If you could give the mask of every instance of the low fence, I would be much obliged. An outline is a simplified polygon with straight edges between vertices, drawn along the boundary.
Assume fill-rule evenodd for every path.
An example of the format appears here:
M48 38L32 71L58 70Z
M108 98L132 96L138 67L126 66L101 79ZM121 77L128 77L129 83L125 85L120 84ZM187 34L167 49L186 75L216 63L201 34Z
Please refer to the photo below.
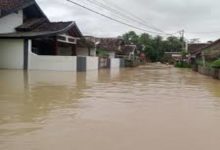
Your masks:
M124 59L114 58L102 58L86 56L47 56L39 55L32 53L30 53L28 62L29 61L28 66L29 70L42 70L61 71L74 71L83 72L93 70L97 70L103 68L117 69L121 68L126 67L125 61Z
M99 57L99 69L106 68L110 68L110 59L106 57Z
M79 56L81 57L77 57L77 71L81 72L93 70L98 70L98 66L99 62L98 57L92 57L86 56L88 57Z
M110 61L110 68L112 69L116 68L120 68L121 64L121 63L119 58L111 58Z
M28 65L29 70L43 70L60 71L77 71L77 66L76 68L77 61L77 57L73 56L44 56L38 55L31 53L29 56L29 67Z
M198 66L198 69L197 69L199 73L203 74L204 75L212 77L216 79L220 79L220 69L211 68L200 66Z

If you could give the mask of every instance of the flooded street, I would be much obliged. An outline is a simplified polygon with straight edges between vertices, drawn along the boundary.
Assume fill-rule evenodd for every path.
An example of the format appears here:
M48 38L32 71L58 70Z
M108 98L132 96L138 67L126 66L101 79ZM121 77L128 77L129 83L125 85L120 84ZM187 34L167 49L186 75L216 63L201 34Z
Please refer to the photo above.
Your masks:
M133 69L111 70L102 70L98 72L77 73L69 72L51 72L33 71L29 72L4 70L0 71L0 150L220 150L220 81L204 76L186 69L183 70L165 66L152 65Z

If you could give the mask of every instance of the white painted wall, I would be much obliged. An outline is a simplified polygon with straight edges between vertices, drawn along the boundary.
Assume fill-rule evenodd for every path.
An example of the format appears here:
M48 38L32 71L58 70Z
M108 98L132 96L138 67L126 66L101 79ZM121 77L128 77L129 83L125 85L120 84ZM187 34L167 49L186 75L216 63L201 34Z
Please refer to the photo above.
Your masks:
M19 11L17 12L19 13L13 13L6 16L0 19L0 33L8 33L15 32L15 28L23 24L23 11L21 10Z
M116 68L120 68L120 59L118 58L111 58L110 61L110 68L112 69Z
M76 52L77 56L89 56L89 53L88 48L77 48Z
M19 39L0 39L0 68L3 69L23 69L24 57L24 40Z
M75 56L42 56L31 53L29 56L30 62L29 66L29 70L43 70L60 71L76 71L77 60Z
M87 67L87 71L92 70L98 70L98 64L99 62L98 57L93 57L90 56L86 57L87 61L86 60L87 65L86 63Z
M93 48L91 49L90 50L90 55L92 56L96 56L96 50L97 49Z
M108 52L109 58L115 58L115 52Z

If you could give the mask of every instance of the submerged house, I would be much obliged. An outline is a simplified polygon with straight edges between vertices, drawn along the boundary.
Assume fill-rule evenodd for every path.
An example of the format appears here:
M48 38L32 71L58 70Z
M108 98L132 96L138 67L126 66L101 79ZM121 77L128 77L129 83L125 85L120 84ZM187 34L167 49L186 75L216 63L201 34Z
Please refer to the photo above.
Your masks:
M193 52L190 53L191 57L191 58L196 59L202 59L203 56L206 60L214 60L220 58L220 39L218 40L214 41L216 42L211 43L201 44L204 46L200 46L197 50L196 48Z
M195 58L197 53L200 53L202 49L210 45L208 44L210 43L191 43L193 44L188 44L188 51L190 55L191 58Z
M125 59L133 60L137 59L137 58L140 53L138 50L136 45L124 45L122 48L121 52L119 53L122 58L127 58Z
M36 0L1 0L0 3L0 68L13 69L26 69L59 70L77 71L77 57L73 56L82 55L89 56L89 52L87 48L77 48L78 41L83 38L83 36L75 22L51 22L43 12L35 1Z
M204 56L206 60L215 60L220 58L220 39L219 39L214 42L205 47L201 50L201 54L200 55Z
M97 48L98 52L97 50L98 55L102 55L103 54L109 57L110 58L115 58L119 57L116 55L122 51L122 46L124 45L124 41L122 39L118 38L97 38L96 41L98 41L97 44Z

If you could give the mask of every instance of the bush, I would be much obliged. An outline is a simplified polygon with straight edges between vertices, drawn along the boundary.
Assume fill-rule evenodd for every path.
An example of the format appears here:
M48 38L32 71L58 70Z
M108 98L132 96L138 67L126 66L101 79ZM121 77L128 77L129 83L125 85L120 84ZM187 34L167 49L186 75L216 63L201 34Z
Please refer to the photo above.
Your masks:
M219 59L215 61L211 64L212 69L213 68L220 68L220 59Z
M182 61L178 61L180 62L176 62L175 67L180 68L191 68L191 65L186 62Z

